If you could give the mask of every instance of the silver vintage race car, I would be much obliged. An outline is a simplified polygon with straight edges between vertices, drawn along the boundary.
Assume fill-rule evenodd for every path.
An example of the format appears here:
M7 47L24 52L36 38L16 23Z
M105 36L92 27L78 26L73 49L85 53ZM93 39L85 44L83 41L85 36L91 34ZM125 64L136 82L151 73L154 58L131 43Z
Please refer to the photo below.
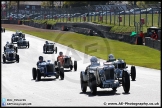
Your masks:
M17 46L18 48L23 47L28 47L29 49L30 43L29 45L29 41L28 41L24 38L20 38L17 42Z
M55 43L49 43L47 40L43 46L43 52L46 53L50 52L54 53L54 50L56 54L57 52L57 47L55 47Z
M115 66L110 64L111 65L105 65L101 66L99 62L98 64L97 61L95 57L90 58L94 60L91 60L91 65L87 66L85 70L86 71L81 71L80 76L80 80L82 92L86 92L87 88L88 85L91 91L91 93L95 95L97 90L97 87L104 88L113 88L111 89L116 90L119 86L120 88L120 84L115 73ZM130 82L129 73L125 70L123 70L122 79L122 85L125 92L126 93L128 93L130 89Z
M19 55L13 50L15 49L6 48L6 49L3 55L3 63L6 63L6 61L14 61L17 60L15 61L19 63Z
M4 47L4 53L6 49L13 49L17 54L18 50L16 46L14 46L14 44L7 42L5 46Z

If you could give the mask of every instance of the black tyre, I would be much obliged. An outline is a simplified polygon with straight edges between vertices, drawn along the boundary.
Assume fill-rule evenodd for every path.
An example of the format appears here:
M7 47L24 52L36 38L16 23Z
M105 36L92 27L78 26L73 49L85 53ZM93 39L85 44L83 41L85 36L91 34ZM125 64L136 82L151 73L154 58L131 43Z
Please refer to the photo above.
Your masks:
M28 41L28 49L30 45Z
M56 77L58 80L59 76L59 73L57 72Z
M16 54L18 52L17 47L15 47Z
M136 77L136 70L135 66L131 66L131 77L132 81L135 81Z
M55 47L55 54L57 54L57 47Z
M37 77L36 75L37 81L39 81L41 80L41 74L39 69L37 69Z
M61 80L64 80L64 68L60 68L60 76Z
M3 54L3 63L6 63L6 58Z
M13 43L12 37L11 39L11 43Z
M33 80L35 80L37 75L36 76L37 71L36 73L36 68L32 68L32 74Z
M128 73L128 72L123 70L122 77L122 85L125 92L126 93L128 93L130 89L130 77Z
M77 61L74 61L74 71L77 71Z
M57 61L54 62L55 66L57 66Z
M117 87L113 87L113 89L112 87L113 91L116 91Z
M45 47L43 45L43 54L45 51Z
M84 80L83 82L83 76L81 71L80 76L80 80L82 93L83 91L85 93L87 90L87 84Z
M74 69L73 68L72 64L71 66L70 64L70 70Z
M18 64L19 62L19 55L16 55L16 60Z
M6 48L4 45L4 53L6 49Z
M92 94L95 95L97 90L96 79L94 75L95 74L89 74L89 86Z

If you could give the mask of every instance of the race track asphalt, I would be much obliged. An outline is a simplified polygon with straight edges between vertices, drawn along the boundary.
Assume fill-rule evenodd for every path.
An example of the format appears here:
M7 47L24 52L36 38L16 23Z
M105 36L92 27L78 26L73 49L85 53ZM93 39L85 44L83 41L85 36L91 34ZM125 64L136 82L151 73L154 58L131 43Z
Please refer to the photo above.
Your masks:
M20 63L9 63L3 64L1 59L1 67L2 65L1 74L1 81L2 85L1 92L2 98L8 99L6 102L7 106L19 106L12 103L21 103L32 104L23 106L99 106L103 107L114 106L136 106L137 103L142 104L137 106L161 106L161 79L160 70L158 70L147 68L136 66L137 75L136 77L136 81L130 81L130 92L127 94L125 94L122 86L118 88L115 92L110 89L105 89L97 88L97 93L95 96L91 95L89 86L86 93L82 93L80 85L80 71L84 71L86 66L89 65L90 56L85 55L85 54L67 47L57 43L55 43L58 50L57 54L43 54L43 45L46 40L33 36L26 34L26 40L29 40L30 44L29 49L18 49L18 53L20 57ZM38 58L41 54L45 60L55 61L59 51L61 51L65 54L71 56L73 60L77 60L78 65L77 71L70 71L66 70L65 75L65 80L56 79L53 77L49 77L43 78L42 76L42 81L37 82L32 79L32 68L37 66L36 65L37 60L38 62ZM7 31L1 35L2 42L1 43L1 50L3 53L3 47L6 43L6 42L11 40L11 34L15 32ZM14 101L14 99L25 99L25 101ZM104 60L100 60L100 63L104 62ZM129 70L131 65L128 65ZM22 106L24 105L19 105Z

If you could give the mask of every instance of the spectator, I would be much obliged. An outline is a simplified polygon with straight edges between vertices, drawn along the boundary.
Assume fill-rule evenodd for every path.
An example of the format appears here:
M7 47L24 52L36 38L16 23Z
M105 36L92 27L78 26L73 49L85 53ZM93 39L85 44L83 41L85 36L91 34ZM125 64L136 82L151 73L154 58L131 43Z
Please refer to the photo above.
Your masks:
M152 32L154 33L151 35L151 38L157 40L158 38L158 36L156 32Z
M144 34L142 30L139 35L142 39L144 43Z

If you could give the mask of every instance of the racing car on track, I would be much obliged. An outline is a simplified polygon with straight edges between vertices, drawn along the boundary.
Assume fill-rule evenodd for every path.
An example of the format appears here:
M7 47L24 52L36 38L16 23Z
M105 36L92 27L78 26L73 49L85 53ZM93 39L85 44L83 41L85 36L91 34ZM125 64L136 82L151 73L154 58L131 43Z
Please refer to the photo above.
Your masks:
M39 62L37 62L37 68L33 67L32 70L32 75L34 80L40 81L42 76L44 77L48 77L55 76L57 78L59 78L60 75L60 79L63 80L64 78L64 69L60 67L60 69L57 65L56 67L55 64L51 62L51 60L44 61L42 56L39 56Z
M57 59L57 61L55 61L55 65L61 67L66 68L70 68L71 71L74 67L74 71L77 71L77 61L74 61L74 64L70 56L63 56L61 61ZM59 61L61 64L58 64Z
M4 52L3 57L3 63L6 63L6 61L14 61L17 60L15 61L19 63L19 56L14 50L14 49L7 48Z
M12 34L11 41L11 43L17 43L18 40L19 42L20 37L18 35Z
M15 34L14 35L24 38L25 38L25 34L24 34L20 31L17 30Z
M117 77L114 70L115 70L115 66L113 65L105 65L101 66L99 62L98 64L98 60L97 58L93 56L90 61L91 61L91 65L87 66L85 70L86 71L81 71L80 75L80 79L81 87L82 92L86 92L87 90L87 86L89 86L90 90L93 95L95 95L97 91L97 87L104 88L111 88L115 91L117 88L121 86L119 82L116 78ZM130 84L129 73L127 71L123 70L122 79L123 79L122 81L122 85L125 92L126 93L128 93L130 89Z
M13 49L17 54L18 50L16 46L14 46L14 44L7 42L5 46L4 47L4 53L5 51L5 50L9 48L9 49Z
M43 52L45 53L50 52L54 53L54 50L56 54L57 52L57 47L54 47L54 44L56 43L50 43L47 41L45 41L45 44L43 46Z
M4 32L5 32L5 28L3 27L1 27L1 33Z
M129 67L127 65L126 67L126 62L124 60L120 59L114 59L114 61L102 63L105 65L114 65L115 67L115 72L117 76L117 78L120 82L121 84L122 82L122 74L124 69L125 71L129 72L129 74L131 77L132 81L135 81L136 77L136 67L133 65L132 64L130 72L127 68Z
M20 47L28 47L28 49L30 44L28 43L30 42L25 39L25 38L21 38L17 41L17 45L18 49Z

